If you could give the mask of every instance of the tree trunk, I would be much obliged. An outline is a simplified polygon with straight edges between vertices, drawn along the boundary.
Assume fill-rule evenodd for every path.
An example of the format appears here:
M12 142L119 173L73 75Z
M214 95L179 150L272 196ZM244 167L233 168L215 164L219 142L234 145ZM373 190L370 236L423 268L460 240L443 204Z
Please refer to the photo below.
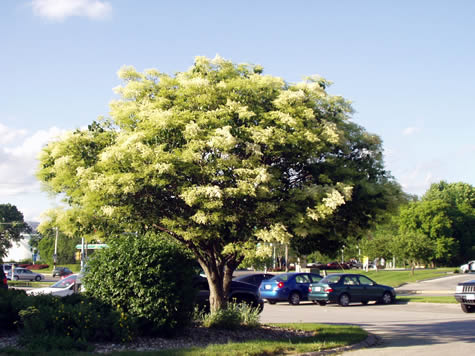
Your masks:
M200 260L199 262L205 273L208 281L210 296L209 294L210 312L213 313L226 307L228 301L227 298L229 294L233 273L241 261L231 260L226 265L217 263L206 263Z

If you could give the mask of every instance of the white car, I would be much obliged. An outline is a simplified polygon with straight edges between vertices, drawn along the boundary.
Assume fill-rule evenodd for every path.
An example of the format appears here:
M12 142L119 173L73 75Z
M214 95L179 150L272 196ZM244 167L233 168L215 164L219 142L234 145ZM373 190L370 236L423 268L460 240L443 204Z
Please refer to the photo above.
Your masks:
M49 294L62 297L75 293L75 289L74 287L76 283L77 275L73 274L57 282L49 287L32 289L26 292L29 295Z
M466 264L460 266L460 268L461 272L466 273L471 272L475 272L475 259L474 261L470 261Z
M10 280L21 280L40 281L44 279L45 278L43 274L32 272L32 271L25 268L17 267L14 268L14 274L12 279L12 271L10 270L7 275L7 279Z

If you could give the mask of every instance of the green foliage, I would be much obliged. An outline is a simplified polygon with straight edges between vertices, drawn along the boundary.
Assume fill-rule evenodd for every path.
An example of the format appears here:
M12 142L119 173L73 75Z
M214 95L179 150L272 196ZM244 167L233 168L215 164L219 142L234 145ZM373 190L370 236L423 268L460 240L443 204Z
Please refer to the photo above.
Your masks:
M408 240L422 234L429 238L432 251L429 260L442 264L450 265L457 264L475 257L475 238L473 234L475 227L475 190L472 186L462 183L455 183L449 184L443 181L437 184L433 184L420 201L413 202L401 209L399 224L401 238Z
M75 263L76 245L81 243L81 238L77 237L70 237L61 232L58 233L57 254L58 259L56 264L62 265L67 264L71 264ZM53 259L55 240L55 233L56 233L53 229L49 229L44 232L42 237L38 243L38 250L40 254L42 261L49 264L53 264Z
M140 332L153 334L160 333L173 333L187 325L191 321L193 310L193 303L196 292L192 286L192 280L195 275L193 267L195 263L190 254L168 238L153 234L148 234L144 236L123 235L111 240L108 248L97 252L89 261L86 275L83 282L88 294L113 306L124 313L138 319Z
M201 310L195 309L194 319L202 324L206 327L213 328L234 330L243 327L255 328L259 326L260 313L258 308L254 308L245 303L227 303L226 307L214 313L207 313Z
M281 78L264 75L261 66L238 65L218 57L213 59L198 56L190 70L171 76L152 69L139 74L133 67L123 67L118 74L125 84L115 89L121 98L110 105L110 118L92 123L87 130L77 130L61 140L52 142L42 151L38 176L52 191L65 197L71 209L51 212L49 226L58 226L69 235L79 234L106 238L125 232L163 231L184 244L193 252L210 280L212 310L223 306L232 273L247 255L254 253L258 242L291 243L300 254L321 249L324 253L339 248L348 235L357 235L377 221L377 214L397 204L401 190L383 166L381 140L350 120L352 108L343 97L329 95L326 90L330 83L321 77L311 77L298 84L285 83Z
M96 299L82 295L74 295L60 298L50 295L27 296L24 291L12 290L0 290L0 327L4 330L20 330L20 342L30 351L37 351L66 350L70 349L83 350L89 349L88 343L98 341L105 341L126 342L132 339L135 328L132 319Z
M31 228L24 222L24 218L22 213L14 205L8 204L0 204L0 262L6 255L8 250L12 245L12 241L19 241L21 237L19 233L26 232L30 232Z

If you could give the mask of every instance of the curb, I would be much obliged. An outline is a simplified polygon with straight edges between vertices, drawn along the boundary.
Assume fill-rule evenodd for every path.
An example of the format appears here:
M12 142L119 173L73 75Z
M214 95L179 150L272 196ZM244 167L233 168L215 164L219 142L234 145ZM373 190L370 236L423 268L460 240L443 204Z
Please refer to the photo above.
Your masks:
M319 351L304 353L292 355L295 356L322 356L335 354L339 354L343 352L356 350L373 346L382 342L380 337L370 333L369 332L366 339L356 344L341 347L337 348Z

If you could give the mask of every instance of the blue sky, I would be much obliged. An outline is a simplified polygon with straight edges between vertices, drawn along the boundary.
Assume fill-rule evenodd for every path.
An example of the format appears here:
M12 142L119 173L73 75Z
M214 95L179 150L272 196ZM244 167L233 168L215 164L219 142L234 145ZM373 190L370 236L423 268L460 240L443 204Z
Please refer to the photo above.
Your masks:
M442 180L475 184L475 121L473 117L475 98L475 1L456 1L350 1L256 1L64 0L2 0L0 6L0 202L15 204L28 220L39 220L42 212L57 203L42 190L34 176L37 153L46 142L63 131L83 127L101 115L107 115L109 101L114 98L112 89L120 84L116 72L122 65L134 65L139 71L153 67L170 74L190 68L196 55L213 57L217 54L236 63L246 62L263 65L265 73L281 77L288 82L296 82L309 75L318 74L334 82L330 92L352 100L355 111L353 120L383 139L386 165L407 193L422 195L432 183Z

